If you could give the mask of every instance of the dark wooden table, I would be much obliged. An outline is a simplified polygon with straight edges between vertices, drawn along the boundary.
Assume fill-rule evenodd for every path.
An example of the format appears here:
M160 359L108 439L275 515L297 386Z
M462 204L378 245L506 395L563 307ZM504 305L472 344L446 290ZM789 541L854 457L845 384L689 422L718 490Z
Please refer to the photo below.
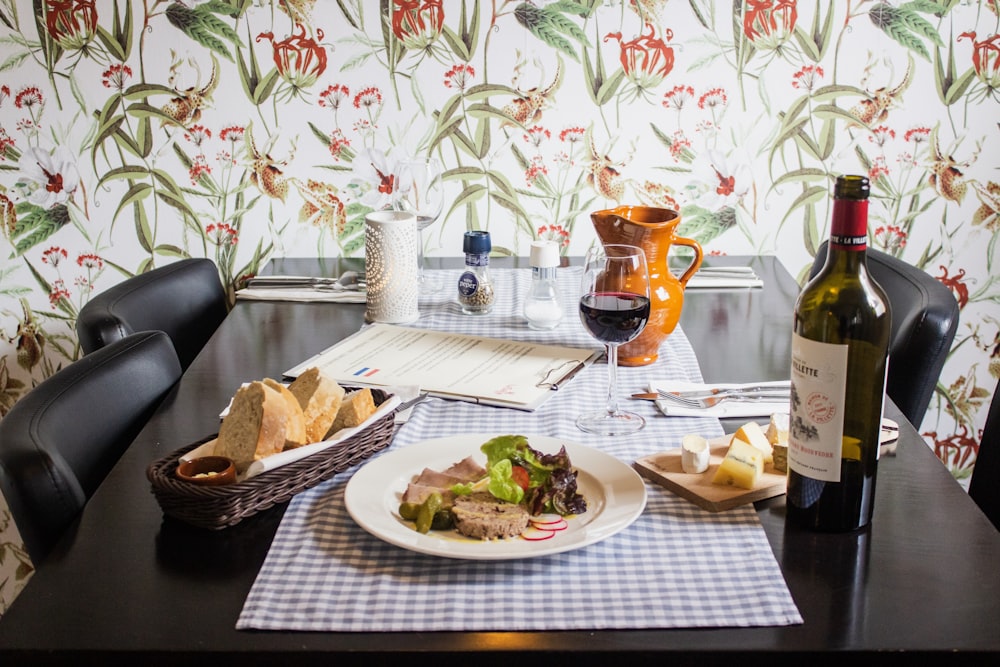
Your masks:
M731 629L479 633L354 633L236 632L234 625L285 509L279 506L222 532L207 532L163 517L144 475L149 462L217 430L219 410L243 381L279 373L360 328L363 305L240 302L90 502L77 523L0 621L0 665L105 664L113 658L131 659L142 665L239 664L342 664L414 660L454 664L519 664L525 661L561 664L689 662L708 665L741 658L744 651L770 653L769 664L776 660L844 660L844 652L876 652L901 658L927 653L966 660L972 652L1000 652L1000 575L1000 535L891 403L886 414L902 425L898 454L880 462L874 519L870 530L859 534L823 535L785 529L783 497L757 504L759 516L805 624L796 626ZM788 377L791 309L798 287L776 258L712 258L708 263L751 263L766 282L761 290L689 291L682 321L708 380L747 381ZM336 273L358 266L350 260L285 260L273 262L274 273Z

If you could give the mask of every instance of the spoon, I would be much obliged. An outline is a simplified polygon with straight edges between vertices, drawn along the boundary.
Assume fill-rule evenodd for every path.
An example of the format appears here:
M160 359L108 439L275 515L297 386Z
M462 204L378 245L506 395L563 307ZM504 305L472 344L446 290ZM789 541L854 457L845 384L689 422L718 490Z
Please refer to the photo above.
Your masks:
M342 273L336 280L331 283L323 283L315 285L315 289L333 291L356 291L364 288L366 284L364 280L360 279L359 274L355 271L348 270Z

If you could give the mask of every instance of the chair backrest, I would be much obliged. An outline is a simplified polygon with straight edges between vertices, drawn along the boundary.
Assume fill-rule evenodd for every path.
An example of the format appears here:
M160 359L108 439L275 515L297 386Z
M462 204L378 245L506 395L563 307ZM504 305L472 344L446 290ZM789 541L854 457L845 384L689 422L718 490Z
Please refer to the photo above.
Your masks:
M83 352L87 354L137 331L161 330L167 333L175 348L182 368L187 368L228 313L226 295L214 262L205 258L187 258L152 270L126 280L93 297L80 312L75 326Z
M1000 396L1000 383L998 383L993 395L990 408L980 441L977 457L975 461L969 487L969 493L994 525L1000 530Z
M157 331L134 334L78 359L40 383L17 401L0 423L0 488L34 564L39 565L140 431L167 391L175 384L182 372L171 342L165 333Z
M911 423L919 428L927 410L958 327L959 307L956 299L949 289L924 271L883 252L870 248L867 251L867 266L872 277L885 291L889 299L892 318L888 374L886 392ZM810 275L814 276L826 262L828 242L824 242L817 253Z

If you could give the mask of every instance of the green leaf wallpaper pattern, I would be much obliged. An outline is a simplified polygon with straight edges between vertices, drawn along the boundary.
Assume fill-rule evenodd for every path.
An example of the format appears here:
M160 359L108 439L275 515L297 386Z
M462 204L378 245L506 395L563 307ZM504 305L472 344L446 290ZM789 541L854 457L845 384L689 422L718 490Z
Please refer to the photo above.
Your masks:
M997 0L500 0L488 4L471 0L103 0L1 0L0 7L0 345L0 417L35 383L81 355L73 328L76 314L92 295L127 277L188 255L213 258L231 296L273 256L363 254L363 216L386 203L392 164L404 156L432 154L443 162L447 200L443 215L423 236L428 255L459 255L466 229L490 229L497 254L523 254L537 237L557 239L564 254L580 255L595 239L588 212L624 202L669 207L682 212L682 233L698 238L710 254L776 254L792 274L801 278L828 230L831 183L840 172L866 173L872 180L871 245L921 267L952 290L962 307L962 324L921 433L958 478L968 477L1000 370L1000 274L994 263L1000 228L997 105L1000 100L1000 22Z

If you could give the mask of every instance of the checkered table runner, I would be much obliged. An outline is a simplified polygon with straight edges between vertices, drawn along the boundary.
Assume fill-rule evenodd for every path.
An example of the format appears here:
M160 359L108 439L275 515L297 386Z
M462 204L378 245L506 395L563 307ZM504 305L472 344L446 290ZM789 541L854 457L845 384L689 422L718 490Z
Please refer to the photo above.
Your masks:
M466 561L417 554L383 542L355 524L344 508L344 490L353 469L293 498L237 622L237 628L315 631L457 631L728 627L790 625L802 622L752 505L712 514L653 484L648 484L647 508L631 526L600 543L565 553L530 559L502 561ZM607 366L599 362L586 369L532 413L431 398L417 406L387 452L429 439L472 432L520 433L552 436L598 448L629 463L642 456L676 447L684 433L696 432L712 437L723 433L717 419L663 417L650 402L627 402L647 419L646 429L628 437L604 438L580 432L573 423L580 410L605 405ZM419 326L474 334L568 345L596 345L583 329L576 311L579 269L559 269L566 317L553 332L530 331L518 312L531 276L528 270L494 270L498 298L492 315L464 317L453 297L459 271L432 274L446 286L441 294L421 296ZM663 344L659 363L646 368L620 368L617 381L622 395L643 389L653 372L658 379L701 380L697 359L679 328Z

